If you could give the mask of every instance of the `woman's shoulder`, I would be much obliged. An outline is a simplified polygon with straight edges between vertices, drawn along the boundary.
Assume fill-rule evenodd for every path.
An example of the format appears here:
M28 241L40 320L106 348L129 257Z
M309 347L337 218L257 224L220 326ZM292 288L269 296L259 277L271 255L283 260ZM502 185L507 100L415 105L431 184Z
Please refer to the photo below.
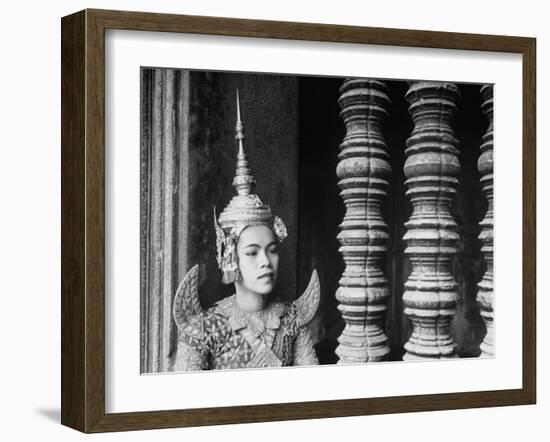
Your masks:
M226 339L231 334L231 328L226 318L218 314L213 307L189 318L184 327L180 329L180 340L193 347L198 347L207 349L211 348L214 343L220 340Z
M208 309L204 310L197 314L189 316L181 330L183 337L194 340L204 340L213 334L217 334L221 330L228 328L227 319L221 312L222 311L220 306L223 306L225 299L216 303Z

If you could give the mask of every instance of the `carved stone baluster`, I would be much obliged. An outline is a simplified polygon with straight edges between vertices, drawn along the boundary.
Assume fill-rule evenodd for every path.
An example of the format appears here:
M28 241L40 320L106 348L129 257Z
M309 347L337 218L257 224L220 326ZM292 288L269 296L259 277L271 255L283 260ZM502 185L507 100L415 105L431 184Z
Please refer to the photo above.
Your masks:
M340 89L341 95L338 101L347 132L340 148L337 174L346 211L338 238L341 245L340 249L346 266L340 281L336 295L341 313L346 325L338 340L339 344L336 352L340 359L338 363L349 363L372 362L386 359L389 352L388 340L383 330L383 322L388 294L387 282L382 270L382 261L387 251L387 227L381 215L381 201L387 194L388 182L391 171L386 144L381 131L381 123L388 113L389 99L383 82L365 79L346 79Z
M478 161L478 169L481 175L481 182L483 191L487 197L488 205L488 209L484 218L480 223L481 231L479 238L482 242L482 251L486 264L486 271L482 279L478 285L479 288L477 298L480 308L480 312L486 326L487 330L486 336L480 346L481 352L480 357L491 357L494 355L493 344L494 328L493 330L493 85L486 85L481 88L482 104L482 110L489 120L489 125L487 131L482 138L481 150L481 154Z
M406 158L404 169L408 196L413 204L413 214L405 225L407 229L404 239L407 246L405 252L409 257L412 271L405 285L405 291L403 295L404 311L412 323L412 333L405 347L404 360L427 358L445 358L454 356L455 344L449 330L450 322L455 313L458 296L456 283L450 271L452 257L456 252L456 243L459 238L456 224L450 212L452 202L457 186L460 167L458 156L458 142L451 128L451 121L456 110L456 102L459 97L459 90L453 83L419 82L411 85L406 95L414 125L412 134L407 141Z

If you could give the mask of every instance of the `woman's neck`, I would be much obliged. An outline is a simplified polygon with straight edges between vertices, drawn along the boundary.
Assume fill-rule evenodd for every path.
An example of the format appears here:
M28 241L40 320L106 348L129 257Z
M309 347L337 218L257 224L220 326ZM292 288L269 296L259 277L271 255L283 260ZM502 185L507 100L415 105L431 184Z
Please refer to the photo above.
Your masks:
M235 282L236 296L236 301L237 305L242 311L247 312L251 312L260 311L265 308L267 303L268 295L263 295L253 292L249 290L241 284Z

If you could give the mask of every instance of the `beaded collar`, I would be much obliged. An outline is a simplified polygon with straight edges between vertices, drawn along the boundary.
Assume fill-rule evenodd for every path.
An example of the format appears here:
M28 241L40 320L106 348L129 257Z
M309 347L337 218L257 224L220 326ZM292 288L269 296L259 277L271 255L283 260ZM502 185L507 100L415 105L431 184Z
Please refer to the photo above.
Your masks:
M277 330L280 326L281 317L286 313L286 306L280 302L270 302L263 310L255 312L245 312L238 307L236 300L236 294L222 300L215 304L213 310L217 313L227 318L229 324L233 331L237 331L246 328L256 337L263 335L266 329Z

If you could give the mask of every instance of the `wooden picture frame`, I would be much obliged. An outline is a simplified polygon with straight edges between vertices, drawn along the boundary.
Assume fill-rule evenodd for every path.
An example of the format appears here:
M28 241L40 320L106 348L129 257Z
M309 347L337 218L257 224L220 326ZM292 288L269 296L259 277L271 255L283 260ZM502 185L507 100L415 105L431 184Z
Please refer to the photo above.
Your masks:
M535 404L536 396L536 126L536 41L532 38L331 25L99 10L84 10L62 19L62 304L62 424L86 432L97 432L333 417L528 404ZM105 33L107 29L200 34L409 47L486 51L521 54L523 70L523 227L522 362L523 376L522 387L518 389L321 401L121 413L105 413L105 99Z

